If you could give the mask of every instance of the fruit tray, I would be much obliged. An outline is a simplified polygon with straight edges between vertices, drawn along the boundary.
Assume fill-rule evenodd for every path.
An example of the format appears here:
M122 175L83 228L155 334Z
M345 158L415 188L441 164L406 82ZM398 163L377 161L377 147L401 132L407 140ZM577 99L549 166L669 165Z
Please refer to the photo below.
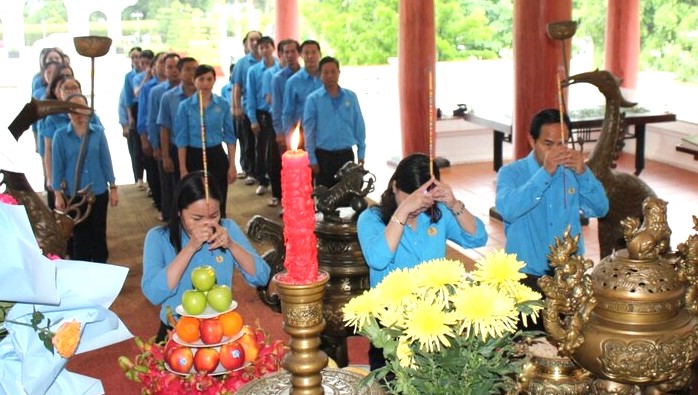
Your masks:
M203 312L201 314L195 315L190 314L186 313L186 312L181 304L176 307L175 312L181 316L185 316L203 319L213 318L231 311L237 308L238 304L234 299L230 305L228 309L219 312L207 305Z
M232 336L223 336L220 342L212 344L206 344L200 339L195 342L191 343L183 341L178 335L177 333L173 333L172 340L179 344L184 346L196 348L207 347L214 347L222 345L238 339L244 334L241 330L240 332Z

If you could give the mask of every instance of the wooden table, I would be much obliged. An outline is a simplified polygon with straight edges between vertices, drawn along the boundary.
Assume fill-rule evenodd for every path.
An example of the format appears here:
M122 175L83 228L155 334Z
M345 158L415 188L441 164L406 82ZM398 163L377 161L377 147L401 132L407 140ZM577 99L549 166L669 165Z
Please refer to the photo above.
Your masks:
M676 151L691 154L694 156L694 160L698 160L698 147L694 147L689 145L690 144L682 143L676 146Z
M631 133L626 133L624 139L636 139L635 160L635 174L639 175L644 168L645 162L644 156L646 136L646 125L650 123L655 123L676 121L676 115L672 113L648 112L641 113L637 112L625 112L625 126L634 126L634 131ZM495 116L471 113L467 113L462 117L467 121L489 128L493 130L493 165L494 171L498 171L503 164L503 142L511 143L513 135L510 116L501 115ZM584 127L591 127L600 128L604 118L594 117L586 117L584 118L572 118L572 134L577 129Z

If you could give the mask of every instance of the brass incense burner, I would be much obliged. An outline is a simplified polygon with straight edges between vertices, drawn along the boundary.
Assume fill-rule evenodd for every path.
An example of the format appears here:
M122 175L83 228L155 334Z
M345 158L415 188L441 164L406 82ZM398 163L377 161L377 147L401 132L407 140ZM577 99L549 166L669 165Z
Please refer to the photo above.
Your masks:
M689 382L691 365L698 355L698 321L696 317L698 289L698 235L694 235L680 245L676 254L670 251L669 239L671 234L666 217L667 202L657 198L647 198L643 204L643 222L633 217L621 222L628 247L602 260L589 275L586 271L592 267L592 262L576 254L578 237L570 237L569 228L551 248L549 258L555 270L555 277L545 276L538 281L547 299L543 317L546 330L563 355L567 355L597 378L595 393L617 393L623 387L629 389L636 385L645 393L657 393L684 388ZM694 218L694 229L698 230L698 219Z

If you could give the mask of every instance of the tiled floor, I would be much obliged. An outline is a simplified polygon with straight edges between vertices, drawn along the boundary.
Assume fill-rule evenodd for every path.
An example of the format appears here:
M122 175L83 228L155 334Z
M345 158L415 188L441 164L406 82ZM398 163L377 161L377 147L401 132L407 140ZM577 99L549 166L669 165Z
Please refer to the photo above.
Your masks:
M689 235L695 233L693 229L692 215L698 216L698 173L688 171L653 161L647 161L646 166L640 177L653 188L659 197L669 202L668 213L669 226L672 230L672 247L675 248L677 244L686 240ZM505 240L502 223L489 217L489 209L494 205L496 175L493 171L491 162L457 165L442 170L442 179L446 180L453 189L456 196L464 202L468 209L484 221L489 235L488 245L482 248L463 252L475 260L486 251L496 248L503 248ZM584 227L586 257L598 263L599 255L596 220L591 220L589 226ZM617 171L634 172L634 156L624 153L618 163Z

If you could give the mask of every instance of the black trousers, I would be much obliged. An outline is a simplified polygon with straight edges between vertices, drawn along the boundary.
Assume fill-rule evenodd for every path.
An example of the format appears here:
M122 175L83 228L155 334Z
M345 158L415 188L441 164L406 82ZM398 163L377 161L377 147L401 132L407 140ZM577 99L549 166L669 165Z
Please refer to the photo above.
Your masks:
M217 185L223 195L220 203L220 211L222 219L226 217L226 206L228 185L227 176L229 165L228 158L221 144L217 146L206 148L207 162L207 169L210 176L209 182ZM203 150L200 148L187 147L186 156L186 167L188 172L203 170Z
M147 182L148 186L151 190L152 198L158 211L162 211L161 196L161 187L160 176L158 168L158 161L152 156L144 155L143 160L144 167L147 175Z
M143 179L144 166L143 159L144 155L142 149L140 137L135 127L129 127L129 133L127 141L128 145L129 154L131 158L132 169L134 176L134 182ZM134 126L137 121L138 103L136 103L130 107L130 111L134 120Z
M257 119L260 126L260 130L255 136L255 173L253 176L258 180L260 185L265 186L269 186L270 180L268 173L270 154L270 148L271 140L275 140L275 133L273 128L271 114L267 111L257 110L256 113Z
M315 150L318 165L320 169L315 178L315 185L323 185L329 188L335 185L337 182L334 178L334 176L341 167L347 162L354 162L354 154L351 148L342 150L330 151L317 148Z
M240 148L240 168L250 176L254 176L256 174L255 167L255 137L251 129L251 124L248 116L244 114L239 118L235 118L235 128L236 136L239 142Z
M272 196L280 200L282 196L281 183L281 154L277 143L275 134L274 134L270 139L268 147L268 155L269 161L268 174L272 192Z
M74 227L72 237L72 249L70 252L70 258L74 260L97 262L106 262L109 255L108 253L106 231L107 227L107 209L109 202L109 191L95 196L95 200L90 213L85 219ZM79 207L81 214L86 209L87 205L86 203ZM65 198L69 201L69 197Z
M174 171L170 173L166 172L163 166L163 160L158 161L158 168L160 179L161 205L161 210L164 221L169 221L172 215L173 199L175 188L179 180L179 170L178 151L175 145L170 143L169 155L173 162L174 167Z

